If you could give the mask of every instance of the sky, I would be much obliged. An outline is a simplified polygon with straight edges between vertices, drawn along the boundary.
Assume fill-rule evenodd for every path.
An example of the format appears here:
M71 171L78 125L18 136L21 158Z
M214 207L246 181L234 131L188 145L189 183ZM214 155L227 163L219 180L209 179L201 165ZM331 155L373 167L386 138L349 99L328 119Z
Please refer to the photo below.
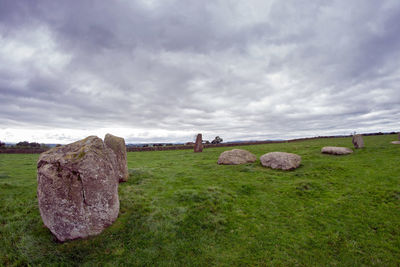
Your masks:
M127 143L166 142L184 142L193 141L197 133L202 133L205 140L211 140L218 135L226 141L279 139L372 132L400 131L400 0L377 1L348 0L318 1L295 0L279 1L256 0L238 1L229 0L201 1L144 0L138 1L124 0L106 1L0 0L0 140L4 142L26 141L45 143L69 143L93 134L102 137L107 133L123 137Z

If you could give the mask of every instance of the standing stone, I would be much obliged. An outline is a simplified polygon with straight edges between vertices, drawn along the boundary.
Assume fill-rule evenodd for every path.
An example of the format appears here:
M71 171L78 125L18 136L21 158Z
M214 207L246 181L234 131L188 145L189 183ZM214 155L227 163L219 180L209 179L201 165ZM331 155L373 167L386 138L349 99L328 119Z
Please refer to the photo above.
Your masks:
M240 149L232 149L234 150L225 151L221 153L218 159L218 164L231 165L236 165L255 162L257 158L255 155L250 152L246 150Z
M101 233L105 228L113 223L118 216L119 210L118 185L118 169L116 156L112 150L104 144L102 140L95 136L90 136L84 139L68 145L53 148L41 154L37 163L38 170L37 175L38 185L37 194L40 213L46 227L61 241L83 238Z
M357 134L353 136L352 140L353 146L354 144L355 149L362 148L364 147L364 142L362 136L363 135Z
M273 169L290 170L291 170L295 169L299 167L301 162L301 157L298 155L292 153L280 152L271 152L261 156L260 159L262 166L267 167L269 167Z
M125 141L123 138L115 136L110 134L106 134L104 141L105 145L112 149L115 154L117 158L118 170L119 171L118 176L118 181L121 182L126 182L129 176L128 168L127 163L127 155Z
M194 148L194 152L202 152L203 150L202 138L202 134L199 133L197 136L196 141Z

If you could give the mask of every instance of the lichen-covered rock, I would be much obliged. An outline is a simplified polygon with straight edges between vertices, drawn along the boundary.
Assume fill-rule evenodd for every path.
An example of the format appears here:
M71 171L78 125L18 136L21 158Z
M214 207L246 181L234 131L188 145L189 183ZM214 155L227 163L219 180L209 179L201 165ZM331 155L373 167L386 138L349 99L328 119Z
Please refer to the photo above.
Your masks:
M44 223L57 238L58 240L63 241L86 237L98 234L115 221L118 216L119 211L117 159L113 151L103 143L101 139L95 136L91 136L71 144L54 148L41 154L38 161L38 186L37 193L40 213Z
M256 156L250 152L246 150L238 149L232 149L234 150L225 151L221 153L218 159L218 164L231 165L236 165L240 164L251 163L256 161Z
M202 134L199 133L197 136L196 141L194 148L194 152L202 152L203 150L202 138Z
M362 137L363 136L359 134L352 136L352 142L354 146L356 149L363 148L364 146L364 142Z
M349 148L345 147L336 147L326 146L328 147L324 147L321 149L321 153L327 154L340 155L344 155L353 153L353 150Z
M115 136L107 133L104 139L104 142L108 147L112 149L115 154L117 158L118 170L119 170L118 177L118 181L121 182L126 182L129 176L128 168L127 163L127 155L125 141L123 138Z
M298 155L292 153L280 152L272 152L265 154L260 157L261 164L265 167L269 167L273 169L290 170L291 170L295 169L299 167L301 162L301 157Z

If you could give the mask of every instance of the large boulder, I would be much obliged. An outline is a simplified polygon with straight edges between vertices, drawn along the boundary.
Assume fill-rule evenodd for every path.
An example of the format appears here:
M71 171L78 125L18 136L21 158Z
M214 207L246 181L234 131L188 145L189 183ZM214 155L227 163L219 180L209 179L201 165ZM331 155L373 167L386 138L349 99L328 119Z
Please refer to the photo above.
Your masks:
M56 237L59 241L63 241L97 235L114 222L118 216L119 210L118 185L118 170L116 157L112 149L106 146L101 139L95 136L90 136L84 139L71 144L54 148L41 154L38 161L38 186L37 193L40 213L44 223Z
M218 159L218 164L231 165L235 165L249 163L255 162L257 158L256 157L255 155L248 151L240 149L232 149L234 150L225 151L221 153Z
M321 149L321 153L327 154L340 155L344 155L353 153L353 150L349 148L345 147L338 147L326 146L328 147L324 147Z
M363 148L364 146L364 142L362 137L363 136L359 134L352 136L352 142L355 148L356 149Z
M199 133L197 136L196 141L194 148L194 152L202 152L203 150L202 138L202 134Z
M261 164L265 167L269 167L273 169L290 170L291 170L295 169L299 167L301 162L301 157L298 155L290 153L282 152L272 152L265 154L260 157Z
M108 147L112 149L115 154L117 158L118 170L119 171L118 176L118 181L121 182L126 182L129 176L128 168L127 163L127 155L125 141L123 138L115 136L107 133L104 139L104 142Z

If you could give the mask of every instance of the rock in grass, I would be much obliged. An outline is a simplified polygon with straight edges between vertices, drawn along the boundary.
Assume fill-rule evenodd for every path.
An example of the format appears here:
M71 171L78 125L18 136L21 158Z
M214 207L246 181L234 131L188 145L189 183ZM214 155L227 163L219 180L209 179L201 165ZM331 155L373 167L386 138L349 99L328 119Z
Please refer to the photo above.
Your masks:
M353 143L355 149L363 148L364 146L364 142L362 136L363 135L358 134L356 135L354 135L352 139L352 143Z
M38 186L37 193L40 213L44 223L56 237L60 241L77 239L99 234L116 220L119 212L118 183L118 169L116 156L112 150L104 144L102 140L95 136L91 136L71 144L54 148L41 154L38 161Z
M400 141L393 141L390 143L395 144L400 144Z
M202 134L199 133L197 136L196 141L194 148L194 152L202 152L203 150L202 138Z
M107 133L104 139L104 142L108 147L112 149L115 154L117 158L118 170L119 170L118 177L118 181L121 182L126 182L129 176L128 168L127 163L127 155L125 141L123 138L115 136Z
M349 148L345 147L336 147L326 146L328 147L324 147L321 149L321 153L327 154L340 155L344 155L353 153L353 150Z
M292 153L280 152L272 152L265 154L260 157L261 164L265 167L269 167L273 169L290 170L291 170L295 169L299 167L301 162L301 157L298 155Z
M248 151L240 149L232 149L234 150L225 151L221 153L218 159L218 164L231 165L235 165L249 163L255 162L257 158L256 157L255 155Z

